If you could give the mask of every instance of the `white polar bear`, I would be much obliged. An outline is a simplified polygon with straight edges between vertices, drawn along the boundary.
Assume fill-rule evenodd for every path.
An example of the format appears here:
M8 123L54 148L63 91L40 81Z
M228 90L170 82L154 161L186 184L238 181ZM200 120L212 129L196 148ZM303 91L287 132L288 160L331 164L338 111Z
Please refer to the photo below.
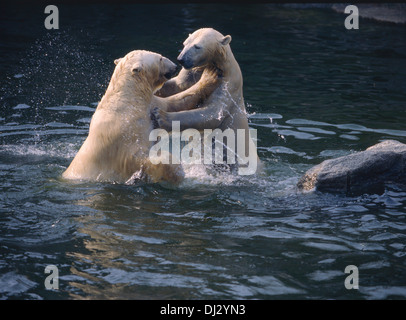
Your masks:
M115 60L116 66L110 82L105 94L98 105L91 121L88 136L68 168L63 174L63 178L126 183L137 171L140 177L145 177L148 181L155 182L167 181L175 183L179 183L183 178L183 171L180 165L159 163L154 165L149 158L149 152L151 145L149 135L153 127L150 115L151 105L156 106L168 111L190 109L206 98L218 86L218 78L216 74L209 71L205 73L200 81L185 91L167 98L160 98L153 94L169 79L173 76L176 70L176 65L166 58L156 53L140 50L129 52L124 58Z
M178 112L171 112L157 108L152 111L160 128L170 130L174 121L179 121L181 131L190 128L199 130L210 129L219 129L224 132L229 129L234 132L235 142L227 141L227 147L231 145L240 146L245 152L237 155L238 160L248 158L249 174L257 173L263 167L258 157L255 145L250 133L243 95L243 80L240 68L232 52L230 45L231 39L230 35L225 36L211 28L202 28L191 34L183 43L184 47L178 58L183 67L178 76L168 81L157 93L160 97L168 97L188 89L199 80L203 72L209 68L215 68L222 75L220 83L214 92L196 108L192 110L185 110ZM242 135L242 139L237 139L239 130Z

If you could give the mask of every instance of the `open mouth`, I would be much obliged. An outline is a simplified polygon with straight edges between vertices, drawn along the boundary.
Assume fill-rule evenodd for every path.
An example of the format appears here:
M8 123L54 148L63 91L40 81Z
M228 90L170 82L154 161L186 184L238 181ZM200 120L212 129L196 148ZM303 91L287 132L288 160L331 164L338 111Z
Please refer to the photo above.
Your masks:
M175 67L170 71L164 74L164 77L168 80L175 76L178 70L179 69L181 69L177 66Z
M164 76L167 80L171 79L173 77L174 73L172 72L167 72L169 73L165 73Z

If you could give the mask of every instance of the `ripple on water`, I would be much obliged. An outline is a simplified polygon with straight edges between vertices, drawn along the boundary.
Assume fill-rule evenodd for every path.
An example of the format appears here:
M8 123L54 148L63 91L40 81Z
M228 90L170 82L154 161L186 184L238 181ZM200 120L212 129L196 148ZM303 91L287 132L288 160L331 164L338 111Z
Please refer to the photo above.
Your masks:
M38 285L37 283L28 279L27 277L12 271L0 275L0 294L4 294L7 296L22 295L20 294L24 293Z
M32 198L24 200L25 189L11 189L31 169L32 156L40 156L44 162L57 161L60 167L56 172L60 173L77 151L87 134L90 108L79 106L69 106L50 109L59 112L69 112L73 115L68 122L57 118L42 125L25 124L13 122L0 126L1 133L30 132L39 136L39 141L30 136L22 143L0 145L0 153L14 163L2 165L0 174L14 175L7 187L10 193L5 207L12 207L14 201L22 201L22 205L13 205L20 215L9 218L9 231L2 236L10 243L18 230L24 232L25 243L30 246L40 245L44 240L53 243L68 242L71 235L84 242L83 247L91 251L86 254L70 254L78 273L64 276L72 283L85 283L89 276L126 291L141 286L148 292L165 289L187 291L186 295L199 297L250 298L273 297L303 297L310 293L303 287L315 282L342 282L343 271L336 268L343 257L361 252L366 255L379 253L390 257L401 258L405 255L402 234L406 227L402 221L389 219L401 217L406 198L406 193L388 190L384 195L361 198L350 198L313 193L303 194L295 192L295 185L299 176L307 167L282 158L311 159L298 145L291 145L284 140L282 145L266 145L259 148L261 152L274 154L272 161L265 160L267 174L254 177L242 177L232 174L212 172L202 165L185 165L186 179L179 187L163 188L154 185L133 187L98 184L88 184L84 187L66 187L40 178L48 169L42 167L37 175L29 177L26 182L35 181ZM259 127L280 134L291 135L297 140L334 139L339 130L366 130L357 126L338 127L330 124L295 119L286 121L287 126L276 123L259 123ZM389 260L371 260L359 265L366 270L382 271L393 267ZM302 271L294 270L287 278L278 265L265 268L271 258L285 266L298 261L302 263ZM317 155L326 158L349 154L351 150L335 149L329 145ZM251 118L254 123L284 118L269 113ZM25 158L23 165L13 165L17 158ZM337 132L317 127L328 126L337 127ZM101 217L92 220L91 213L95 212ZM252 274L252 266L256 266L256 274ZM364 295L369 297L371 293L365 290ZM316 269L311 261L318 261ZM25 292L33 288L26 285ZM90 188L89 195L82 193ZM14 294L6 291L5 296ZM88 282L87 286L97 286ZM299 273L300 281L295 275Z
M266 296L274 296L293 295L304 294L305 292L303 289L295 288L287 285L277 278L273 276L268 275L266 276L260 276L244 277L247 284L243 285L237 282L232 282L225 285L227 291L233 296L235 296L240 299L249 298L253 296L261 295Z
M122 269L114 268L107 268L103 270L103 274L106 274L102 278L109 283L114 284L118 284L123 283L129 286L134 285L142 286L159 287L190 288L195 288L204 285L204 280L197 277L167 273L152 272L144 271L127 271Z
M290 119L285 121L286 124L296 127L300 131L302 131L327 135L335 135L336 131L326 130L317 127L323 127L327 126L334 127L341 130L349 131L348 133L344 133L339 135L340 138L350 140L357 140L361 139L354 134L369 133L374 133L402 137L406 136L406 130L386 129L374 129L366 127L362 125L356 124L335 124L324 122L305 119ZM312 140L316 138L312 136L304 136L296 133L292 130L287 130L283 134L282 130L274 130L279 134L284 135L288 135L293 136L298 139L307 139ZM261 124L256 122L261 119L266 119L266 113L262 118L261 114L256 114L255 117L252 117L253 125L259 125ZM283 129L283 125L279 124L274 128L279 128Z
M280 136L292 136L297 139L304 140L316 140L321 138L312 134L303 132L300 132L292 130L276 130L272 131L275 132Z
M30 108L32 107L26 104L19 104L16 106L12 108L15 110L21 110Z
M292 125L301 125L318 126L333 126L335 125L325 122L316 121L304 119L289 119L291 120L287 120L286 123Z
M346 246L332 243L314 242L303 242L302 244L308 247L310 247L322 250L334 252L346 252L351 251L349 250L351 249Z
M366 295L368 299L378 300L382 300L390 298L400 297L402 298L406 297L406 286L361 286L360 285L359 290L362 294Z
M341 134L339 137L343 139L356 141L357 140L361 139L360 138L356 136L347 134Z
M338 277L341 277L342 279L343 273L343 272L339 270L330 270L324 271L318 270L306 275L313 281L328 281Z
M64 105L64 106L46 107L45 109L49 110L58 111L80 111L93 112L97 109L95 108L90 107L86 106L72 105Z
M268 151L272 153L279 154L297 155L297 156L301 157L305 157L307 156L305 152L297 152L290 148L283 146L275 146L271 147L258 147L257 149L261 151Z
M337 133L335 132L313 127L298 127L297 129L301 131L316 133L321 134L330 135L334 135Z
M282 119L283 117L282 115L274 113L256 113L252 114L248 114L248 118L250 119L259 120L267 120L271 122L275 119Z

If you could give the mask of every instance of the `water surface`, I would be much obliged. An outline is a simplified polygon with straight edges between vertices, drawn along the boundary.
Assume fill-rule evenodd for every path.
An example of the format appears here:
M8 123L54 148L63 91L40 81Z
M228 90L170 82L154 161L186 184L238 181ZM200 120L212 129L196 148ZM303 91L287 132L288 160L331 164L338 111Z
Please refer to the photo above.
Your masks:
M406 143L406 39L405 24L360 17L360 30L345 30L345 15L326 6L230 5L179 4L175 5L136 5L60 6L60 29L48 31L43 27L43 7L20 8L9 5L1 14L0 80L0 299L369 299L406 298L406 219L406 189L396 185L387 185L383 194L353 197L312 192L302 193L296 189L296 182L306 170L324 160L362 150L387 138ZM128 185L64 181L61 176L86 138L91 117L110 80L115 59L134 49L146 49L161 53L174 61L188 33L207 25L233 37L231 46L244 75L244 94L251 127L258 130L258 152L266 167L264 174L252 177L207 174L202 167L187 169L187 180L179 188L143 183ZM359 290L347 290L344 285L346 265L356 265L359 270ZM45 290L46 265L56 265L59 270L59 290Z

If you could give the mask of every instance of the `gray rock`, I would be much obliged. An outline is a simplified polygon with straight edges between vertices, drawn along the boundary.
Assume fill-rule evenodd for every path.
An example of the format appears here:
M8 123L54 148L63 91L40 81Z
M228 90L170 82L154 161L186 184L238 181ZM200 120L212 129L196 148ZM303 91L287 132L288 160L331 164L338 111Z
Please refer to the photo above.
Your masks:
M393 140L386 140L369 148L364 151L341 157L324 161L307 171L304 176L300 179L297 185L300 190L310 190L315 189L323 192L352 194L373 193L383 193L386 183L397 183L406 184L406 144Z

